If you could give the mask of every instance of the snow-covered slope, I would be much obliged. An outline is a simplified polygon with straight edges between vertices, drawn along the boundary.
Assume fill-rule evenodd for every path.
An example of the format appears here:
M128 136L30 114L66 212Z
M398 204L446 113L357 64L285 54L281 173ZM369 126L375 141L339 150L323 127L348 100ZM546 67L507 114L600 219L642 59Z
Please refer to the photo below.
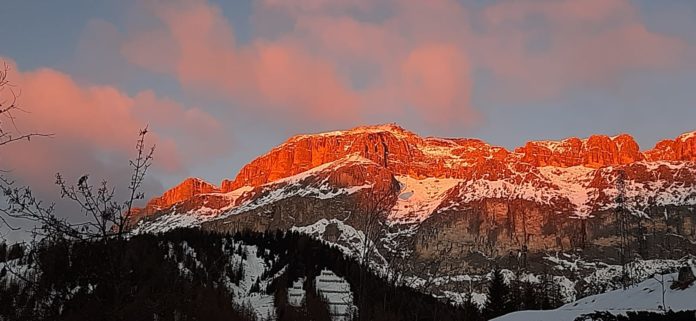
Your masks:
M292 286L288 290L288 304L294 307L301 307L305 299L306 292L303 287L304 282L305 278L301 278L293 282Z
M295 196L322 199L329 199L341 195L347 195L352 194L362 189L370 188L370 185L353 186L338 188L332 185L329 181L331 173L336 171L343 166L351 166L365 164L375 164L370 161L357 155L349 155L348 157L332 162L321 165L298 174L263 185L255 192L258 196L246 200L237 206L231 208L225 213L218 218L224 218L225 216L234 215L255 209L265 205Z
M344 278L338 276L333 272L329 270L322 270L320 275L315 280L315 287L319 295L322 296L329 306L329 311L333 321L350 321L358 309L353 305L353 294L351 290L350 285Z
M663 289L662 276L656 276L656 278L651 278L625 290L620 289L601 294L590 296L565 305L555 310L537 311L521 311L508 314L492 320L501 321L573 321L579 316L597 311L607 311L613 314L624 314L629 311L651 311L658 312L662 311L662 293ZM670 289L672 282L677 279L677 273L664 275L664 305L666 309L675 311L696 310L696 283L684 290Z
M365 234L361 231L337 219L322 219L311 225L296 227L292 227L291 231L297 232L313 236L314 238L327 241L328 236L326 235L327 227L332 226L336 228L338 235L337 239L328 241L331 245L335 246L348 256L355 258L361 258L366 249L375 246L372 240L366 240ZM372 255L373 263L381 264L386 261L376 250Z

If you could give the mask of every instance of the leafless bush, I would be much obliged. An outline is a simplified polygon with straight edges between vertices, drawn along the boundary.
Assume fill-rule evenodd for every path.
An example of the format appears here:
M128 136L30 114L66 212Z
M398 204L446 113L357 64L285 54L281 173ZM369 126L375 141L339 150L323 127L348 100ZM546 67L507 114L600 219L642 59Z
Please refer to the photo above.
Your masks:
M16 187L15 183L3 177L1 187L7 204L0 209L0 220L12 229L18 229L11 226L6 218L26 220L36 225L33 232L42 237L55 238L66 238L86 240L96 240L114 238L122 238L132 222L133 204L138 200L143 199L142 184L148 169L151 166L155 147L146 148L145 139L148 132L147 128L140 131L136 146L137 155L130 163L132 172L126 200L119 202L115 196L115 189L105 181L96 186L89 183L89 176L85 175L79 178L76 185L68 184L61 174L56 174L56 183L61 191L61 196L78 204L86 218L83 222L75 223L56 215L54 204L45 205L34 195L29 187Z

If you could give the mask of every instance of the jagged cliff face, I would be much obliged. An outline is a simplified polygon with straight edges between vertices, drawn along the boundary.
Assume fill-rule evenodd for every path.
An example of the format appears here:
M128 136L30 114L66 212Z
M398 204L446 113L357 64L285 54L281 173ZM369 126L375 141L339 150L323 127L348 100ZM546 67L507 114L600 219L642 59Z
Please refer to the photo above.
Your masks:
M505 255L523 248L531 252L592 247L610 249L616 244L615 221L616 197L624 194L626 212L636 219L633 232L645 243L659 244L662 249L676 246L683 251L695 251L696 159L696 133L686 133L673 140L660 141L652 150L642 151L631 136L624 134L612 137L597 135L584 139L570 138L559 141L533 141L511 152L476 139L423 138L392 124L311 135L296 136L245 166L234 180L226 180L218 187L196 179L189 179L148 204L142 213L148 221L175 215L193 216L184 221L212 229L228 231L246 228L259 230L311 225L321 219L338 219L359 229L366 224L363 218L374 206L376 195L389 195L380 200L382 228L375 241L381 242L384 251L405 251L415 259L429 260L439 255L442 248L456 249L462 253L484 253L488 255ZM605 250L596 250L597 256L606 255ZM649 226L652 238L645 237Z
M415 177L466 177L471 171L472 165L483 163L489 158L504 161L510 153L503 148L491 146L479 140L471 139L456 139L422 138L397 126L380 126L376 127L361 127L353 130L326 133L314 135L303 135L292 137L288 141L242 168L235 180L222 182L222 191L230 191L245 186L257 186L303 172L320 165L335 161L351 155L357 155L389 169L394 175L407 175Z
M154 210L158 210L166 208L185 200L191 199L200 194L206 194L219 192L219 190L216 186L196 178L188 178L177 186L165 192L162 196L155 198L148 202L147 207Z
M577 138L570 138L560 141L552 141L530 142L523 147L516 149L516 153L522 154L522 161L526 162L538 167L548 166L565 167L578 166L580 165L593 168L598 168L606 166L629 164L646 159L640 151L638 145L631 136L623 134L615 137L611 137L596 135L584 140Z
M657 143L655 148L645 153L647 159L651 161L665 160L674 161L696 161L696 132L692 132L681 135L673 140L664 140Z

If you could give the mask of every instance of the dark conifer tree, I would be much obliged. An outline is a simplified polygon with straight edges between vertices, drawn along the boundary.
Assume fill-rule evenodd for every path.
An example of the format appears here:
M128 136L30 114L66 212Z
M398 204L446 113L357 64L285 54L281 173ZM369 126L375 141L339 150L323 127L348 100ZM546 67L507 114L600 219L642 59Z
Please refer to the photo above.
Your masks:
M311 321L331 321L331 313L327 302L315 288L313 282L309 282L305 282L305 309L307 313L307 318L304 320Z
M522 282L522 296L521 309L528 310L536 310L540 309L540 307L538 298L539 294L537 290L537 286L533 283L529 282Z
M486 306L486 316L489 318L494 318L504 314L508 305L509 287L505 283L504 277L501 270L496 266L491 274L491 278L488 289L488 300Z
M11 261L9 260L19 259L23 257L24 255L24 249L22 245L18 243L11 246L10 245L7 255L7 259L5 260Z
M465 320L469 320L473 321L476 320L481 320L481 314L478 306L473 300L471 294L467 294L465 299L462 305L463 316Z
M509 293L507 297L507 302L505 312L508 313L513 312L519 310L522 304L522 283L519 279L519 275L516 275L515 279L510 281L509 289Z

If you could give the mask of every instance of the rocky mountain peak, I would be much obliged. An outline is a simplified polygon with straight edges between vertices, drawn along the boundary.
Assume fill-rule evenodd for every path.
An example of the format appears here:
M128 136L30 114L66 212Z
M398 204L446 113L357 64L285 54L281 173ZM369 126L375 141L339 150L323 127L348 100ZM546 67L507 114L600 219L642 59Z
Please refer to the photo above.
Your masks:
M548 166L569 167L581 165L592 168L598 168L606 166L624 165L643 160L644 157L633 137L627 134L610 137L606 135L593 135L585 139L572 137L559 141L530 141L524 147L518 148L514 152L521 154L522 160L538 167Z
M320 165L352 155L356 155L372 161L390 170L393 174L417 177L460 177L472 167L492 159L502 161L511 154L502 147L495 147L476 139L455 139L431 137L423 138L394 124L364 126L342 131L336 131L307 135L297 135L242 168L235 180L222 182L222 191L227 192L246 186L257 186L300 173Z
M390 123L388 124L384 124L360 126L347 130L343 130L324 132L313 134L302 134L291 137L288 142L305 139L312 138L316 136L326 137L337 136L353 136L357 135L382 134L380 135L390 134L398 138L418 137L416 134L407 130L395 123Z
M180 184L166 191L162 196L152 199L147 205L148 208L166 208L182 201L187 200L197 195L210 193L219 192L219 188L214 185L197 178L187 178Z
M646 158L651 161L663 160L670 161L696 161L696 131L691 132L687 132L680 135L673 140L663 140L657 143L653 149L645 152Z

